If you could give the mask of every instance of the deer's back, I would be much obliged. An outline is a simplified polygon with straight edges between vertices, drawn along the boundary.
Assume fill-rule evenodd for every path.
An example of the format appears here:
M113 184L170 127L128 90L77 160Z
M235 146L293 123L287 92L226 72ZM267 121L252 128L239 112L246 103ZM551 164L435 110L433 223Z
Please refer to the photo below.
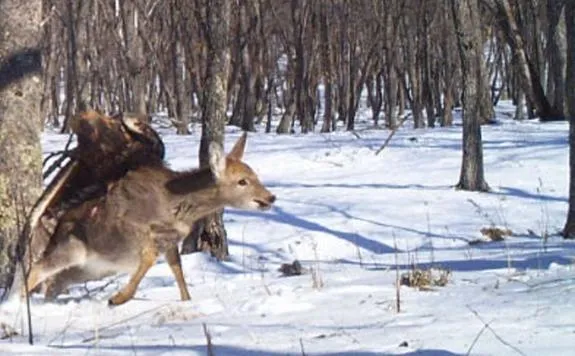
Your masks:
M126 176L110 185L106 196L88 201L78 207L71 210L62 218L57 236L61 239L70 234L83 241L90 252L103 255L115 256L132 255L149 243L153 243L151 233L151 227L158 224L169 224L173 219L164 186L167 181L174 173L166 168L161 167L142 167L136 170L129 172Z

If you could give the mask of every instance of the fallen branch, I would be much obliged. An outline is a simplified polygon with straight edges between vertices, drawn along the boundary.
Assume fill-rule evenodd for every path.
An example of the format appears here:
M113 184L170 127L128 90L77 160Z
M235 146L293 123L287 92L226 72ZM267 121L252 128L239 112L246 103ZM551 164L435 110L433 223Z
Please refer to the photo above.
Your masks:
M485 330L489 330L495 337L498 340L504 345L510 348L520 355L526 355L521 350L516 347L512 345L497 334L494 329L490 325L490 323L485 322L481 317L477 311L476 311L468 305L466 306L477 318L484 326L474 340L474 341L468 350L467 355L469 355L473 347L479 338L479 337Z
M401 126L406 122L409 117L411 117L411 114L406 114L408 115L405 115L396 127L392 129L391 133L382 145L376 152L375 155L377 156L389 143L394 135Z

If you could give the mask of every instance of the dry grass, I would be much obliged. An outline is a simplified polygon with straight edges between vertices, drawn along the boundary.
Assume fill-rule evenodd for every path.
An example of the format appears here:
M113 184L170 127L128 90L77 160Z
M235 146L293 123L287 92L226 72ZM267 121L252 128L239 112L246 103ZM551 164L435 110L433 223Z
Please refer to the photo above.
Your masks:
M312 268L311 272L312 280L312 288L318 290L322 289L324 287L324 283L321 272L318 266L317 268Z
M451 275L451 271L443 268L433 267L426 269L419 268L414 266L410 271L401 275L400 284L405 286L417 288L420 290L433 290L433 287L443 287L449 282Z
M481 235L482 233L482 238L477 239L469 242L470 245L475 245L488 242L496 242L503 241L505 238L513 235L513 233L510 229L506 228L502 228L494 226L489 227L485 227L480 229Z
M10 326L5 323L1 322L0 323L0 339L4 340L5 339L10 339L13 337L18 335L18 333Z
M204 314L193 310L188 307L177 305L167 305L153 314L154 325L159 326L169 323L176 322L187 322L198 318L204 316Z

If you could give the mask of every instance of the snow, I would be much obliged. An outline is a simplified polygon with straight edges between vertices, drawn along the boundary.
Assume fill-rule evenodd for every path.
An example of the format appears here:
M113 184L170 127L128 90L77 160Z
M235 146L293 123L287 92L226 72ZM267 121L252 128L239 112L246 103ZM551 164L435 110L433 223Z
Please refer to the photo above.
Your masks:
M24 307L14 300L0 305L0 322L13 326L20 335L0 341L0 354L61 355L207 355L205 328L209 331L215 355L369 355L396 354L419 355L541 355L571 355L575 334L575 244L557 235L566 219L568 188L568 125L564 122L540 123L535 121L515 122L508 117L515 109L506 103L497 108L497 124L483 127L485 174L491 193L455 191L461 163L461 127L413 130L407 123L377 157L374 153L389 135L389 131L370 128L365 121L357 132L282 136L260 133L249 134L245 159L279 200L269 213L226 210L225 221L230 243L231 261L219 262L202 253L183 256L184 271L193 300L179 302L179 291L168 267L161 259L143 280L134 299L121 307L107 307L107 300L127 279L127 275L80 285L54 303L45 303L39 294L31 299L35 346L28 346ZM441 267L451 272L447 285L426 290L400 286L400 311L396 311L396 277L415 268ZM168 161L175 170L196 166L199 141L199 129L193 136L181 137L163 131ZM514 234L501 242L469 243L482 237L479 229L494 226L510 229ZM46 154L64 147L68 137L48 132L42 136ZM299 260L307 272L300 276L283 277L278 270L281 264ZM241 132L229 127L225 145L230 148Z

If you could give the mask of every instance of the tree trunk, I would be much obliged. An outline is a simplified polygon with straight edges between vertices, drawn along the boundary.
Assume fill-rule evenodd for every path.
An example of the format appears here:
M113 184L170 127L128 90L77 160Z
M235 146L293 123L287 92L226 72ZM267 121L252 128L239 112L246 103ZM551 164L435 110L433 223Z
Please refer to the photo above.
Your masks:
M463 150L462 165L459 183L456 185L460 189L474 191L486 191L490 189L484 179L481 131L482 113L481 106L483 102L482 97L484 91L483 82L481 78L482 48L479 20L478 0L451 0L455 30L457 34L458 49L462 68L463 90Z
M447 84L443 94L444 94L442 114L441 119L441 123L440 123L442 127L449 127L453 125L453 108L454 104L453 95L453 89L451 84Z
M148 81L146 77L146 68L144 47L139 28L141 20L140 21L138 11L133 11L133 21L131 21L132 25L130 27L132 30L129 46L129 62L132 85L133 96L131 101L130 110L143 115L143 117L147 117L148 111L146 93L147 85Z
M427 13L424 13L422 21L423 23L423 36L422 40L423 44L422 65L421 72L422 84L421 82L422 89L421 91L424 104L427 121L427 125L430 129L435 127L436 119L434 108L432 82L435 78L432 78L432 71L431 67L432 63L432 58L430 41L429 36L429 20L427 17Z
M404 117L406 105L406 94L405 79L402 79L398 80L398 116L400 117ZM400 78L405 78L405 75L400 72Z
M333 81L334 77L333 73L332 52L332 48L329 35L330 27L330 23L328 20L327 10L324 2L320 2L320 33L321 43L320 50L325 87L324 96L325 103L324 108L323 122L321 130L323 133L332 131L332 122L334 122L333 97Z
M508 0L497 0L500 14L500 21L498 22L502 27L512 51L518 67L521 83L523 85L527 100L535 106L537 113L543 121L562 119L563 113L559 112L552 107L544 93L537 68L532 59L528 57L525 43L515 19L511 4Z
M526 106L526 100L525 95L520 89L517 94L517 101L516 108L514 116L514 120L516 120L520 121L525 120Z
M19 240L26 216L39 194L41 185L42 160L39 134L43 121L40 115L40 100L42 92L41 58L39 46L40 40L40 25L42 14L42 1L37 0L0 1L0 11L3 15L0 19L0 59L3 63L0 72L0 164L0 287L11 285L14 276L15 264L18 256L22 256L24 251L16 246L25 248L26 244Z
M293 61L290 59L287 64L286 79L286 87L282 91L282 95L284 103L285 110L275 131L279 134L287 134L291 132L291 128L294 121L294 117L296 109L295 92L293 83L295 74L294 65Z
M71 0L67 0L66 21L67 38L66 45L66 66L65 99L66 107L65 105L64 121L61 129L61 133L69 132L69 126L68 122L74 113L75 103L74 104L77 84L77 57L76 24L76 15L74 11L74 2Z
M208 148L211 142L217 142L223 148L224 130L226 122L227 84L230 61L230 50L228 36L230 20L231 2L224 0L208 0L206 4L207 21L208 67L206 94L203 101L202 124L202 134L199 154L200 166L208 166L209 156ZM209 251L212 255L220 260L226 259L229 253L226 233L223 222L223 209L195 223L193 231L183 242L182 253L189 253L197 251Z
M310 106L309 93L314 90L310 80L311 60L311 55L310 51L306 51L306 39L307 25L310 11L310 7L305 1L295 0L291 0L291 10L293 34L293 43L295 54L295 58L294 95L296 107L296 116L300 123L302 133L308 133L313 131L314 127L314 117Z
M569 120L569 150L570 154L569 163L570 173L569 196L569 205L566 223L563 232L563 237L571 239L575 238L575 2L567 1L565 7L565 14L567 45L567 58L566 89L565 91L566 99L567 116Z
M383 79L383 70L379 70L366 81L366 85L368 90L368 102L371 109L372 115L372 119L374 127L378 127L379 123L379 117L381 113L383 105L383 87L382 83Z
M398 80L395 69L390 61L386 65L387 73L387 77L385 81L385 97L386 101L385 106L385 115L387 127L392 130L396 128L398 124L397 112L396 108L397 104L397 96Z
M565 2L562 0L547 0L547 9L548 31L547 35L549 64L548 67L548 84L552 89L547 93L553 103L553 107L560 112L564 112L565 88L565 81L564 77L565 69L565 48L563 44L561 33L559 26L560 15Z

